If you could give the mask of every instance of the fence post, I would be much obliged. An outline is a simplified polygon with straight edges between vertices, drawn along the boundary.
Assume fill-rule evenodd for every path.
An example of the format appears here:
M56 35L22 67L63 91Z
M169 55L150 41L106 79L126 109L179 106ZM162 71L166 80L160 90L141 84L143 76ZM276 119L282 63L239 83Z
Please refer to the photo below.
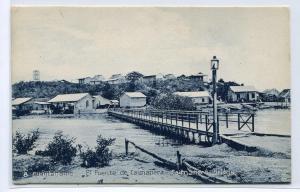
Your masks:
M184 124L183 120L184 122L183 115L182 113L181 116L182 120L181 118L182 122L182 126L183 128Z
M202 115L200 111L200 124L202 124Z
M226 111L226 128L228 128L228 113Z
M181 155L178 150L176 154L177 156L177 170L180 170L181 166L182 166Z
M240 114L238 112L238 130L240 130Z
M190 117L190 113L189 112L188 117L189 129L190 127L190 119L191 121Z
M254 132L255 127L255 123L254 118L255 118L253 113L252 115L251 113L252 119L252 132Z
M205 115L205 121L206 127L206 131L208 131L208 115Z
M178 113L176 111L176 126L178 126Z
M198 131L199 121L199 114L196 114L196 128Z
M125 138L125 149L126 157L128 154L128 145L129 141Z

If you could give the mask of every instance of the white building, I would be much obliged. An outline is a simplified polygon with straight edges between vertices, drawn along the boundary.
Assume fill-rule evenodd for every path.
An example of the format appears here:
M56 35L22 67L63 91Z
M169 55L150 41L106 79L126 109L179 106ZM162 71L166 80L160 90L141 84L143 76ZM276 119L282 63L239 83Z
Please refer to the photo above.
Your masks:
M135 107L142 107L146 105L146 97L143 93L139 92L125 92L120 98L120 107L130 107L128 108Z
M94 109L99 108L103 108L108 106L112 104L111 103L110 100L107 99L100 95L95 95L97 96L93 96L93 107Z
M107 80L106 81L107 83L115 85L115 84L119 84L127 82L126 81L125 75L124 77L122 74L114 74Z
M105 81L105 78L101 75L96 75L93 77L87 77L78 79L79 84L100 84L101 82Z
M88 93L76 93L74 94L62 94L58 95L47 102L53 104L55 108L55 109L61 112L62 113L66 112L67 113L72 113L76 114L80 113L91 112L93 111L93 100L92 96Z
M259 93L257 89L253 86L230 86L228 93L228 101L231 102L253 102L258 100L259 98Z
M32 110L32 98L15 98L12 102L12 106L13 106L15 110Z
M209 104L209 103L211 99L211 97L208 91L197 91L193 92L176 92L173 94L184 97L188 97L191 98L194 104L197 105Z

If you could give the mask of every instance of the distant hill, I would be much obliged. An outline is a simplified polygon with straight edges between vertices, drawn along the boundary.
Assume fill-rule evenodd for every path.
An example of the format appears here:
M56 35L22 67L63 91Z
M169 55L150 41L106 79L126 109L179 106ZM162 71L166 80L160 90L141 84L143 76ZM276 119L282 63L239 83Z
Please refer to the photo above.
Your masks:
M46 98L45 97L51 98L59 94L73 93L77 93L88 92L92 94L96 93L97 91L101 91L102 87L103 89L104 84L100 85L95 85L81 84L73 83L66 81L51 81L47 82L39 81L41 82L34 81L31 81L27 82L20 82L12 85L12 95L14 98L21 97Z
M87 92L93 95L98 94L102 94L105 98L112 99L117 99L126 91L139 91L143 93L150 99L162 93L172 93L178 91L200 91L209 89L206 84L206 87L203 83L191 80L174 79L172 80L167 80L159 81L156 83L146 83L140 80L132 80L128 82L116 85L111 85L105 82L97 85L83 84L72 83L64 80L60 81L42 81L38 82L36 81L22 82L16 83L12 85L12 96L15 98L22 97L45 98L51 98L59 94L76 93L80 93Z

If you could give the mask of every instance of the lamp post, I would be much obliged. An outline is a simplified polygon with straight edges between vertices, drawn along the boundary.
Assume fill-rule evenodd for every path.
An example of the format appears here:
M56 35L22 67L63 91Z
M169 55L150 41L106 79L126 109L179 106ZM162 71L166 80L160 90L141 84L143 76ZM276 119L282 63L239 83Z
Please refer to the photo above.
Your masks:
M217 118L217 98L216 85L217 75L217 71L219 67L219 61L216 56L213 56L213 58L211 61L212 78L213 88L212 94L213 98L213 138L212 140L213 144L217 144L219 140L219 127Z

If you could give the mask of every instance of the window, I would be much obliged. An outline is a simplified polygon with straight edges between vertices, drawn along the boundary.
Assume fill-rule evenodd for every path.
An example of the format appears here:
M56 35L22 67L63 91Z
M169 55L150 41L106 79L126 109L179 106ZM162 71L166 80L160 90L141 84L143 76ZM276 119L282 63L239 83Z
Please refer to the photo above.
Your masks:
M252 93L252 98L255 98L255 93Z
M86 108L90 107L89 106L89 101L87 99L86 104Z
M205 102L205 98L202 98L202 102L204 103Z

